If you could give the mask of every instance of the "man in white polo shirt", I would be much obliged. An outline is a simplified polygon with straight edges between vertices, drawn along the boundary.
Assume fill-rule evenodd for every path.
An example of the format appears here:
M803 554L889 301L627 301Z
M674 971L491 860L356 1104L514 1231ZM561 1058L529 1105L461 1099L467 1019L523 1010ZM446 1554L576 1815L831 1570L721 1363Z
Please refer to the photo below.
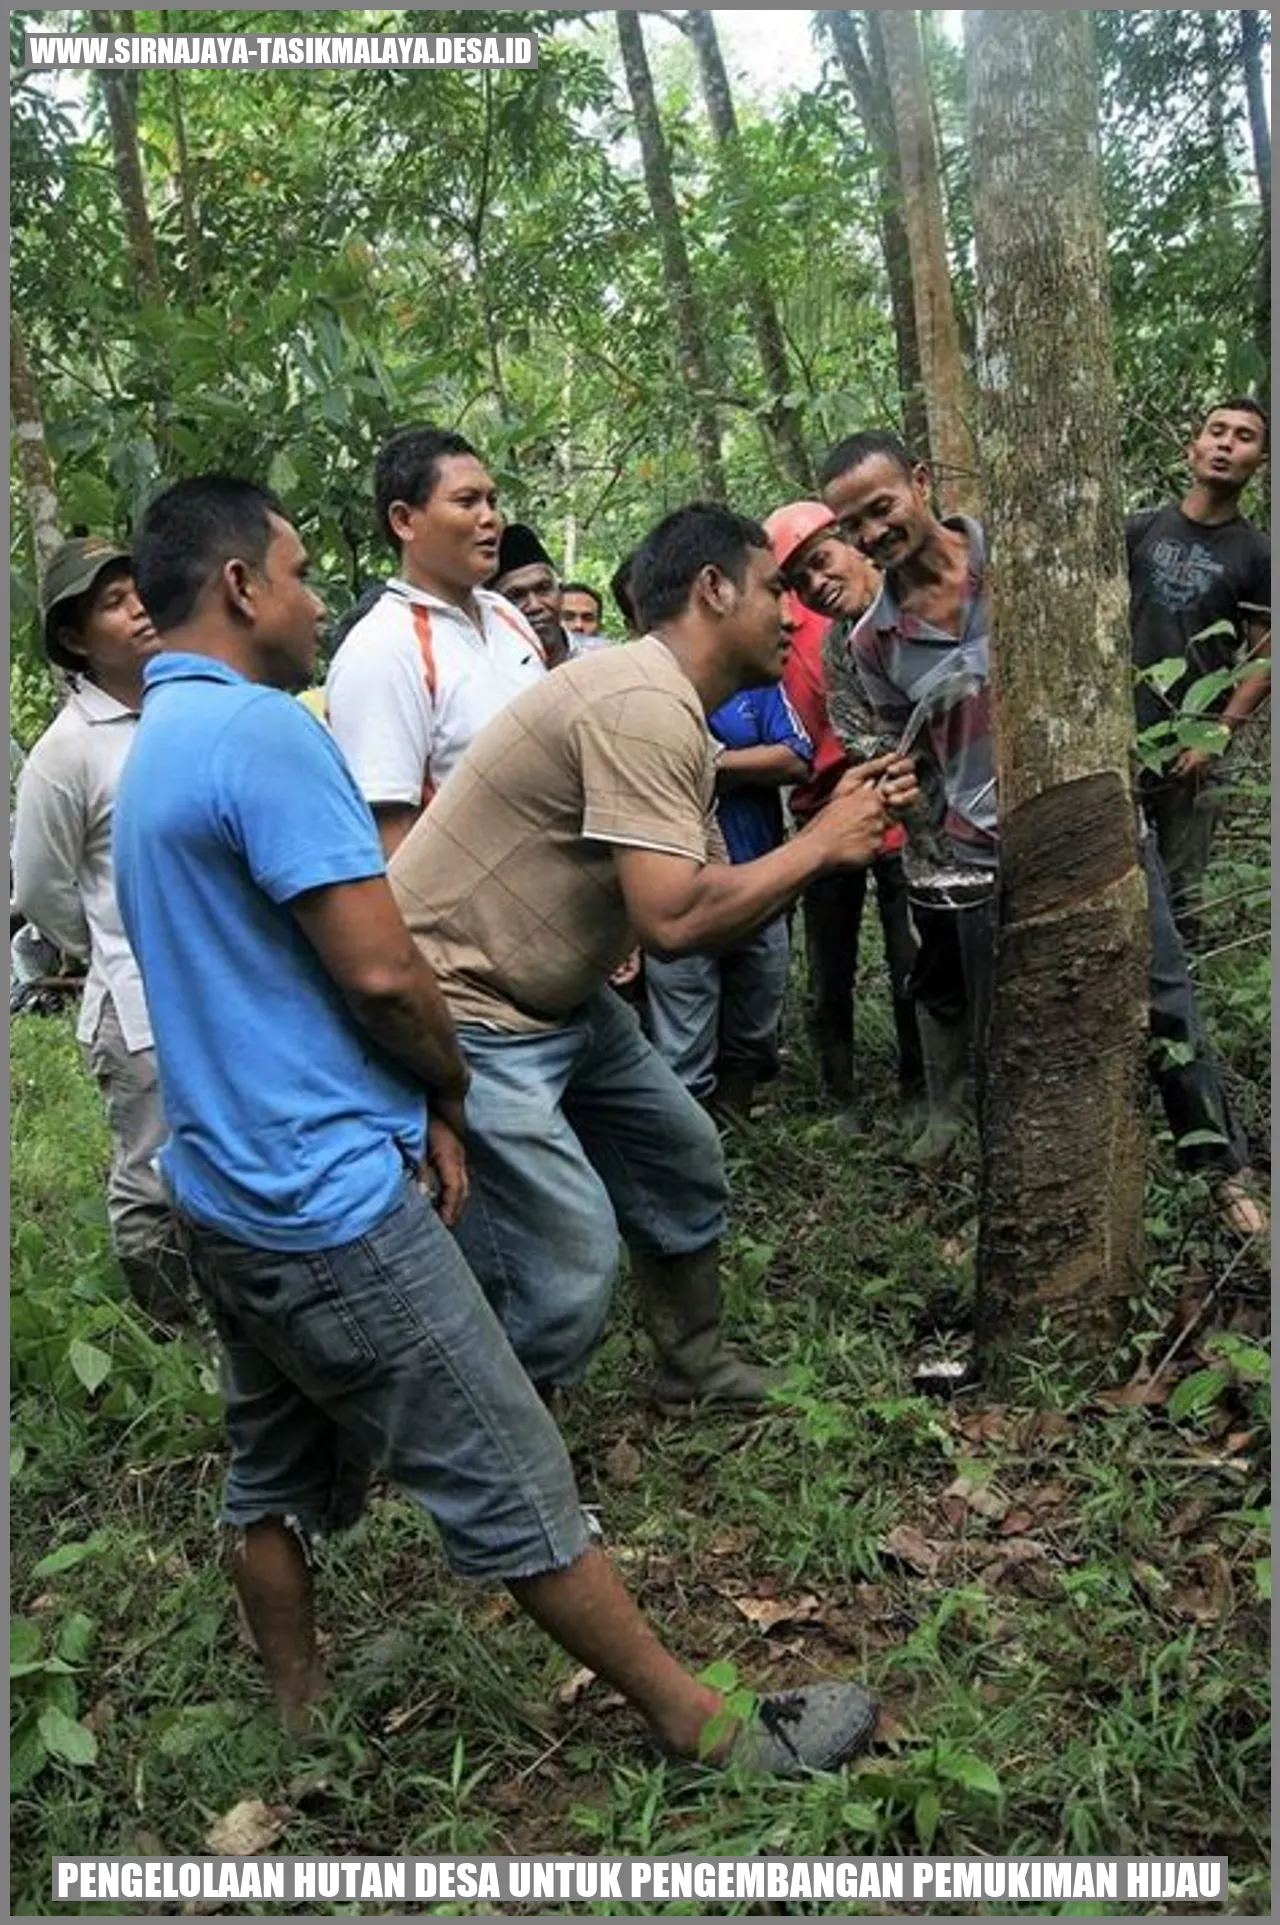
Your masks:
M465 438L447 431L425 426L400 432L380 451L375 466L375 497L379 519L399 558L399 572L366 615L347 632L331 664L326 685L327 720L375 816L385 855L393 853L478 731L518 693L546 673L543 647L525 617L505 599L481 586L496 570L502 525L494 482Z

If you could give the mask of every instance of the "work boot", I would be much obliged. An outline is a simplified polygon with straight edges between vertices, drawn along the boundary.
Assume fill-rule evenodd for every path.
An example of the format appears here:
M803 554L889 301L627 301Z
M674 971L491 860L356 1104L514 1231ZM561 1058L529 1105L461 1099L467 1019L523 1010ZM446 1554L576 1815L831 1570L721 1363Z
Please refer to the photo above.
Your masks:
M719 1241L693 1253L661 1256L630 1247L630 1268L644 1325L657 1355L657 1370L650 1388L651 1399L665 1415L684 1415L700 1404L749 1410L763 1407L777 1376L743 1360L728 1345L723 1337Z
M841 1105L849 1105L854 1101L855 1089L853 1048L851 1042L827 1040L819 1045L819 1064L822 1086L826 1095Z
M954 1146L964 1123L964 1086L968 1055L968 1030L965 1022L944 1024L923 1008L918 1015L924 1064L927 1101L927 1119L924 1129L906 1151L906 1161L925 1170L943 1162Z

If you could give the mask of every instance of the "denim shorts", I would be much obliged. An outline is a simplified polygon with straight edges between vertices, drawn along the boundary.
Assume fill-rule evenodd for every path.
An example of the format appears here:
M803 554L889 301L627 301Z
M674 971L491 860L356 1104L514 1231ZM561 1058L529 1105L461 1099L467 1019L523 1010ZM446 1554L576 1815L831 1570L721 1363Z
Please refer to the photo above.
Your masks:
M566 1568L591 1540L564 1444L454 1241L419 1190L407 1180L400 1202L361 1238L319 1251L281 1253L250 1247L184 1219L189 1260L222 1339L226 1418L231 1455L222 1521L232 1529L280 1516L308 1539L356 1521L371 1471L383 1472L432 1515L451 1565L459 1575L506 1581Z

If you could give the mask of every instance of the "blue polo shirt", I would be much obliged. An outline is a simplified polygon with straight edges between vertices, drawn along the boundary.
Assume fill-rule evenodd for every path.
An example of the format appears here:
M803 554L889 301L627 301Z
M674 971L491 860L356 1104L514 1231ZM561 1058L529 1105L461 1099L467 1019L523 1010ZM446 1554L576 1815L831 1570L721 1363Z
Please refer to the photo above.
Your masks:
M371 1227L397 1201L408 1159L423 1154L425 1092L378 1051L358 1025L287 905L306 890L379 876L386 870L372 816L330 734L297 701L205 656L165 652L146 665L143 713L114 804L113 849L117 892L126 930L141 969L154 1035L162 1102L171 1133L159 1159L177 1207L193 1221L252 1246L281 1251L314 1250L347 1242Z
M739 692L709 716L708 725L711 734L729 750L784 745L811 766L814 755L812 742L781 685L768 685ZM716 814L733 864L753 860L779 846L785 836L780 787L750 785L728 791L718 798Z

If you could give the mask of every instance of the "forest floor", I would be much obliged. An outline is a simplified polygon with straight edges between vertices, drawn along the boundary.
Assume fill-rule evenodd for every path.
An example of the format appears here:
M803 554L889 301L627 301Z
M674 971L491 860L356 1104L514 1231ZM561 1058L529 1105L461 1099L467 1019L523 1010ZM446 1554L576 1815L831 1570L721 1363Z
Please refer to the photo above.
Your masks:
M389 1490L377 1490L363 1524L322 1551L321 1611L336 1687L322 1735L301 1751L277 1734L255 1659L240 1637L215 1529L222 1466L212 1350L151 1343L119 1299L100 1200L106 1136L66 1018L22 1017L13 1031L13 1907L24 1915L52 1913L50 1859L57 1853L199 1854L220 1815L257 1800L264 1844L292 1854L986 1854L1227 1855L1234 1913L1268 1912L1269 1277L1214 1226L1203 1183L1175 1179L1167 1139L1152 1139L1148 1279L1123 1347L1102 1369L1081 1367L1060 1331L1027 1346L1015 1399L997 1404L980 1387L941 1402L914 1393L911 1371L924 1351L963 1326L971 1301L976 1189L971 1158L928 1180L902 1164L877 955L869 944L859 1034L867 1081L867 1135L842 1136L820 1104L797 1019L767 1117L729 1135L735 1206L729 1255L731 1320L753 1353L788 1366L789 1407L756 1420L663 1421L643 1403L644 1363L624 1280L608 1341L565 1423L584 1496L643 1606L682 1657L760 1689L843 1675L869 1679L886 1706L874 1749L845 1773L793 1784L738 1782L656 1757L625 1707L547 1643L505 1598L449 1577L428 1522ZM1266 1131L1266 968L1254 834L1223 849L1224 902L1202 973L1209 1012L1251 1134ZM955 1906L946 1911L1147 1911L1147 1906ZM686 1903L537 1909L722 1912ZM392 1908L337 1902L315 1911L359 1914Z

